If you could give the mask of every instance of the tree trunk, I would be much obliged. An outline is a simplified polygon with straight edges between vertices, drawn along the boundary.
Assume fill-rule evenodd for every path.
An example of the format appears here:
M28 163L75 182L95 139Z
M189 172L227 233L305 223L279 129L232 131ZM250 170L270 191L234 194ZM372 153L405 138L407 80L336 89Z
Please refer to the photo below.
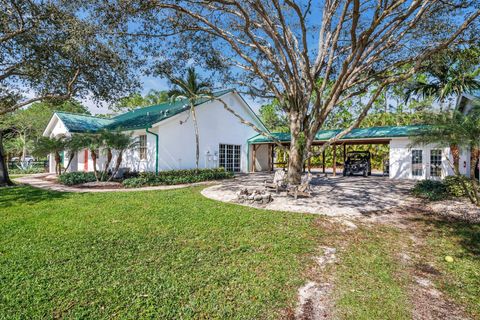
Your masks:
M471 182L473 195L477 206L480 206L480 198L478 190L479 186L479 184L475 176L475 171L478 158L479 160L480 153L480 149L476 148L475 146L471 146L470 151L471 149L470 156L470 180Z
M24 163L27 151L26 139L26 135L24 133L23 138L21 135L22 143L22 156L21 154L22 167L24 166L23 161Z
M107 175L108 169L110 165L112 158L112 153L111 148L107 148L107 157L104 170L102 174L102 180Z
M299 133L296 127L292 124L291 129L292 129L290 151L289 155L288 170L288 180L290 184L297 185L301 184L301 176L303 168L305 143Z
M99 181L97 169L96 163L97 159L97 155L95 150L93 149L91 149L90 152L91 152L91 156L93 165L94 174L97 182Z
M109 178L107 181L111 181L113 178L117 173L121 164L123 157L123 150L120 150L118 156L116 160L116 164L111 176Z
M67 165L64 169L64 172L62 173L66 173L73 160L75 156L75 152L71 152L71 154L69 151L69 157Z
M450 145L450 149L452 154L454 171L456 172L459 171L460 152L459 148L457 145Z
M4 153L3 144L3 133L0 129L0 187L7 186L11 186L15 184L10 180L8 172L8 169Z
M193 122L195 134L196 144L196 170L200 169L199 168L199 152L200 154L199 147L199 133L197 120L196 116L195 107L194 105L191 105L191 111Z
M56 175L60 175L61 173L61 157L59 153L60 152L55 152L55 171Z

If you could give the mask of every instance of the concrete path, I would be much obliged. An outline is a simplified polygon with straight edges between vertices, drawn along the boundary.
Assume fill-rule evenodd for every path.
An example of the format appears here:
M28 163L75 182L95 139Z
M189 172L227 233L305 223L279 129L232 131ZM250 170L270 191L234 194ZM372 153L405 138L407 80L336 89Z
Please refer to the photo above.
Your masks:
M177 189L182 188L203 185L211 185L217 183L216 181L209 181L189 184L185 184L162 186L156 186L136 188L121 189L117 188L107 189L90 188L92 189L84 188L79 188L67 186L57 183L54 179L51 174L34 174L30 175L17 178L13 179L18 183L30 185L30 186L54 191L83 193L90 192L131 192L140 191L163 190Z
M414 198L410 196L410 191L414 184L414 181L398 180L391 180L387 177L379 176L364 177L360 176L351 176L347 177L339 176L334 177L330 176L326 177L317 173L312 181L314 194L312 198L299 198L295 200L284 192L278 194L272 193L274 201L260 207L270 210L301 212L327 215L332 216L360 216L370 212L378 212L396 207L405 206L413 203ZM201 192L204 196L216 200L235 203L237 198L236 194L241 188L258 189L263 189L263 181L267 179L273 179L273 174L257 173L237 177L233 180L223 181L218 185L206 188Z

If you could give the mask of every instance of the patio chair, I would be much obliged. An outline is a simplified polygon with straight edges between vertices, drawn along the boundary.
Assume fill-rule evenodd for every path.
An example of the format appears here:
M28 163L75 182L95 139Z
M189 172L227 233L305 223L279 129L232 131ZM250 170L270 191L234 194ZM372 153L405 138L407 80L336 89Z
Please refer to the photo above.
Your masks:
M287 185L286 182L286 172L283 170L277 170L274 175L274 176L273 180L265 180L264 183L265 189L275 189L276 193L277 193L281 190L286 190Z
M307 173L309 174L303 176L301 180L301 184L297 186L297 185L289 187L287 191L287 195L292 196L293 196L296 201L298 197L298 196L307 197L312 197L313 192L311 188L311 183L312 177L311 173Z

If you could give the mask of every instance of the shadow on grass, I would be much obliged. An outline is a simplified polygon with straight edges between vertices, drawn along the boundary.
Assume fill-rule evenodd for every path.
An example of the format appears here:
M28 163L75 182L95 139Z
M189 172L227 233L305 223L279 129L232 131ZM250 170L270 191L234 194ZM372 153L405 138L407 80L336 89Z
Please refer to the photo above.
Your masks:
M31 187L27 186L18 185L18 186L0 188L0 208L10 207L15 205L22 204L34 204L39 202L48 201L64 198L67 194L65 193L46 190Z
M462 246L466 253L475 259L480 259L480 223L471 223L453 218L433 218L429 215L424 217L415 219L424 223L432 228L431 231L438 234L435 236L454 238L458 239L458 243Z

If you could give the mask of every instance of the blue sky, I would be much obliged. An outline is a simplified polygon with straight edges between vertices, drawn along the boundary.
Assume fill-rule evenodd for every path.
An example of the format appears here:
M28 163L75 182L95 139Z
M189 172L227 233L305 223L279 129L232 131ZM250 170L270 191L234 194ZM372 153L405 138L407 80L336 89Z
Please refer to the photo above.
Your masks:
M140 80L142 84L140 91L142 95L153 89L158 90L166 90L170 89L169 85L167 80L159 77L145 76L140 76ZM98 105L89 99L86 99L82 101L88 108L92 114L106 114L111 112L106 104L102 105ZM258 113L258 109L259 109L262 103L258 100L253 100L249 95L243 95L244 98L253 110Z

